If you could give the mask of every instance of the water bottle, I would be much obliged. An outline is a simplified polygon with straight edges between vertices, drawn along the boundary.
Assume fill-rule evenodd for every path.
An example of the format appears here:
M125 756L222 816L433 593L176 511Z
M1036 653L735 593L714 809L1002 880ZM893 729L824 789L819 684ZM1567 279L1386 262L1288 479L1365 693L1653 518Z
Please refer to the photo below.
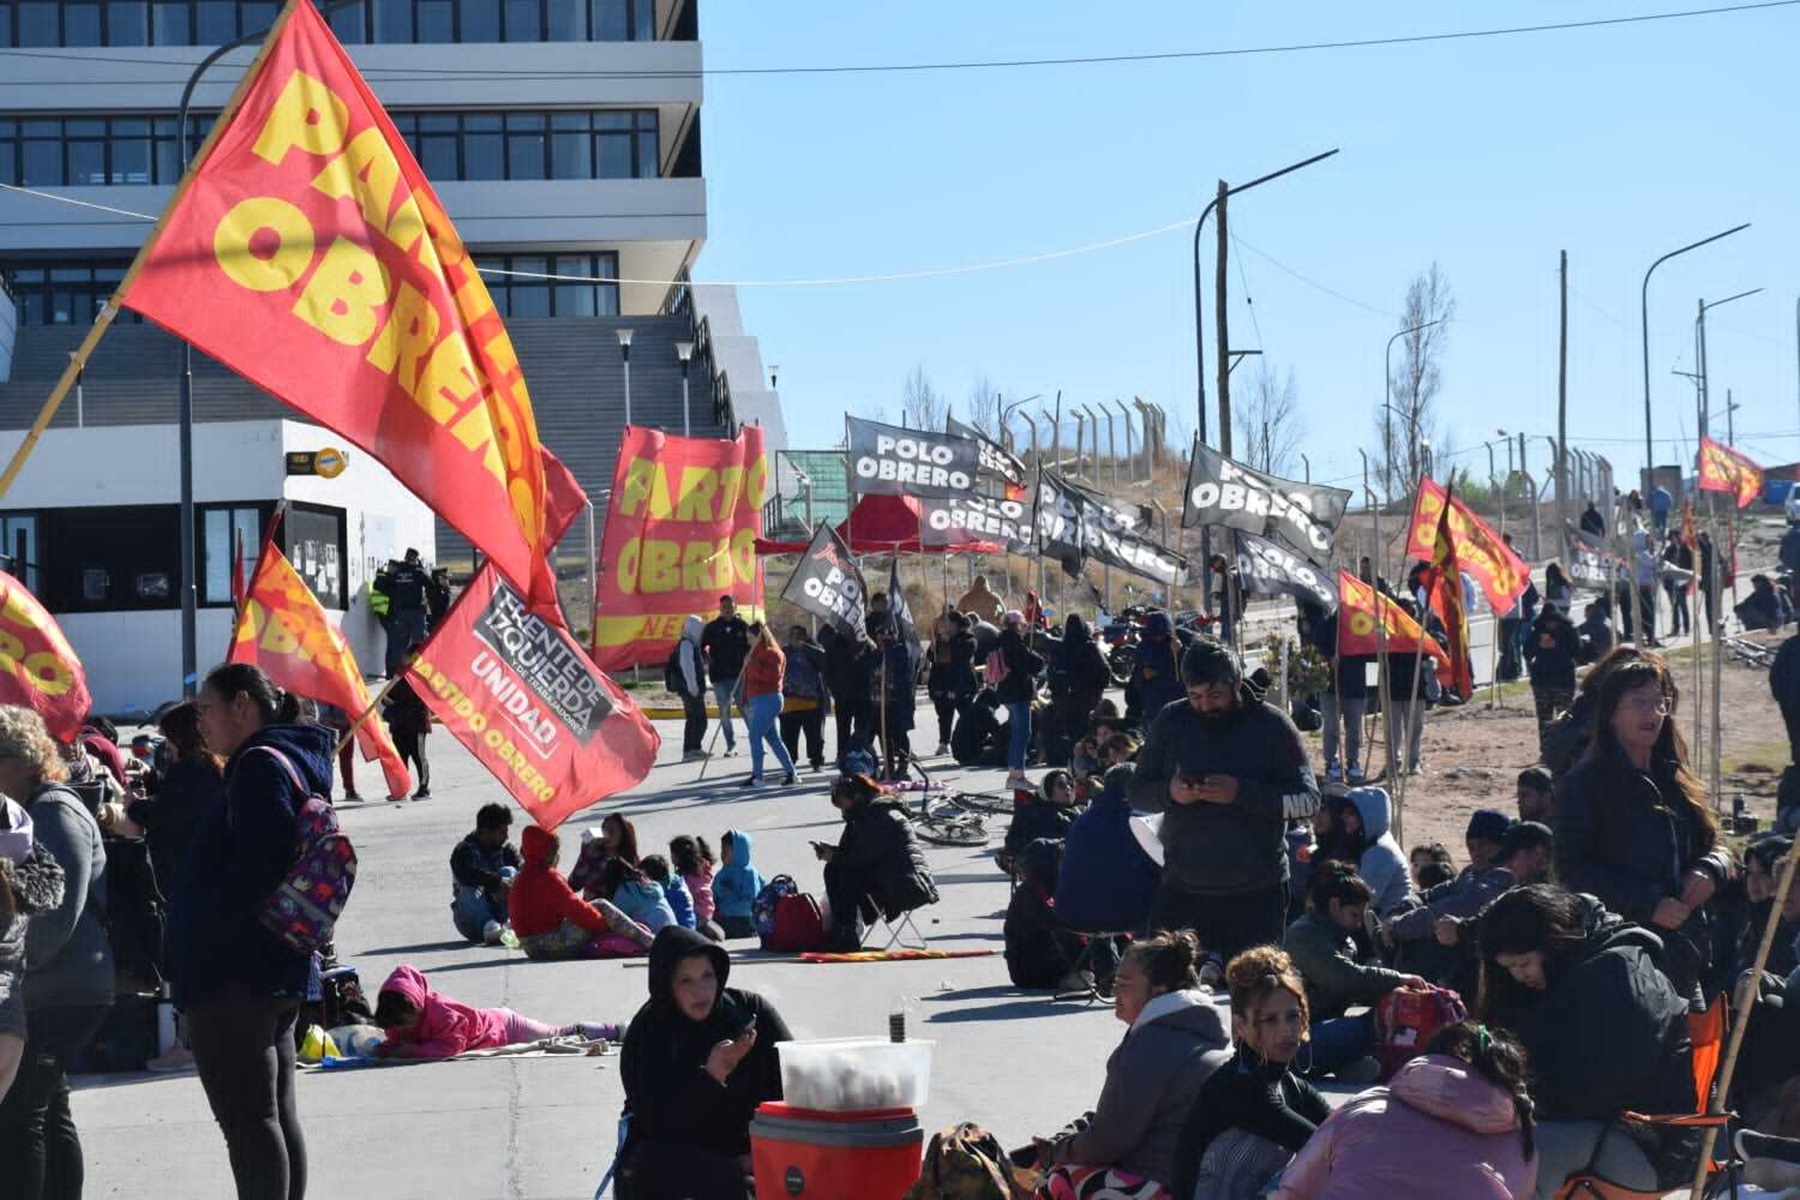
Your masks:
M888 1020L890 1042L894 1044L902 1044L906 1042L906 997L897 997L891 1006Z

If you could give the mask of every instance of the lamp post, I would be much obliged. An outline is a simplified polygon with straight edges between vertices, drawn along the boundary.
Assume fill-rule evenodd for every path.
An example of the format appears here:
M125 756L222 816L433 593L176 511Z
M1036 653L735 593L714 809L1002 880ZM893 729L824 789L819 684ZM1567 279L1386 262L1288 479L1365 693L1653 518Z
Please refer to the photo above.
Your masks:
M1751 223L1744 223L1732 228L1669 252L1654 260L1645 273L1641 288L1641 325L1645 436L1645 474L1646 488L1654 462L1652 427L1652 408L1650 388L1650 369L1648 343L1648 316L1647 303L1648 287L1651 276L1660 265L1668 260L1746 229Z
M1198 418L1197 433L1200 441L1206 442L1208 430L1206 408L1204 352L1205 332L1202 317L1201 235L1208 217L1218 205L1219 199L1245 191L1338 154L1338 149L1334 148L1237 186L1226 185L1221 194L1209 202L1196 224L1193 249L1195 304L1195 333L1197 376L1197 406Z
M1697 426L1700 436L1710 436L1710 395L1708 383L1706 331L1705 326L1706 314L1709 310L1762 292L1763 288L1759 287L1730 296L1715 302L1699 301L1696 325L1696 341L1699 411L1697 417Z
M1388 339L1384 352L1383 408L1392 413L1397 413L1389 401L1391 394L1391 350L1394 343L1402 338L1442 323L1444 318L1437 318L1400 331ZM1393 471L1391 434L1388 429L1388 424L1384 419L1383 448L1387 461L1383 464L1388 484L1384 490L1388 502L1392 502L1391 482ZM1416 416L1400 414L1414 425L1414 439L1417 440L1417 423Z
M687 340L675 342L675 352L681 365L683 416L683 437L691 436L690 392L689 376L691 359L695 348L694 342Z
M1499 511L1500 531L1503 535L1505 531L1506 511L1505 506L1506 490L1510 483L1513 473L1513 444L1510 433L1503 429L1496 429L1497 435L1506 441L1508 452L1508 474L1502 478L1497 495L1497 502Z
M625 424L628 428L632 423L630 353L634 330L629 327L622 327L615 330L621 353L623 372Z

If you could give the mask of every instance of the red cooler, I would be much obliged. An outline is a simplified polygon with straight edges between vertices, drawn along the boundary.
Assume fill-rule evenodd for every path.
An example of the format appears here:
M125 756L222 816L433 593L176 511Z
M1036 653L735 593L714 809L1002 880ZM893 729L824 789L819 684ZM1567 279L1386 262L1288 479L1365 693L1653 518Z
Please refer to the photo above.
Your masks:
M758 1200L780 1200L785 1196L816 1200L899 1200L920 1176L923 1134L914 1110L905 1108L844 1112L805 1110L773 1102L760 1105L750 1127Z

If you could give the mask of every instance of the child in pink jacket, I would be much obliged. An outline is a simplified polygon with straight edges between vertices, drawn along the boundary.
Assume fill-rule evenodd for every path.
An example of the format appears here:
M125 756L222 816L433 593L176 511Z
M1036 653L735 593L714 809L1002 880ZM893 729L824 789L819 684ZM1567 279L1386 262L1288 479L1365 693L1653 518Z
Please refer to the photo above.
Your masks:
M586 1022L558 1026L538 1021L505 1008L479 1009L431 990L423 973L408 965L401 965L382 983L374 1020L388 1035L376 1053L386 1057L449 1058L468 1051L536 1041L559 1036L578 1036L593 1040L618 1041L623 1029L617 1024Z
M1468 1021L1441 1029L1428 1043L1426 1054L1403 1065L1387 1086L1364 1091L1329 1116L1285 1170L1270 1200L1383 1200L1410 1195L1455 1197L1459 1200L1529 1200L1535 1193L1538 1165L1531 1103L1525 1087L1526 1066L1524 1050L1508 1034Z

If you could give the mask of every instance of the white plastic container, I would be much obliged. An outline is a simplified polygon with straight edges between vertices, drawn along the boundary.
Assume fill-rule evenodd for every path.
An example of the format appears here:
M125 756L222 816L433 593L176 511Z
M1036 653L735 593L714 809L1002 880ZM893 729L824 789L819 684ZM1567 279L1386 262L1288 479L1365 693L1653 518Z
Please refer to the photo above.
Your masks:
M878 1037L784 1042L777 1045L783 1080L783 1102L790 1107L824 1112L848 1112L921 1107L928 1099L933 1041L892 1042Z

